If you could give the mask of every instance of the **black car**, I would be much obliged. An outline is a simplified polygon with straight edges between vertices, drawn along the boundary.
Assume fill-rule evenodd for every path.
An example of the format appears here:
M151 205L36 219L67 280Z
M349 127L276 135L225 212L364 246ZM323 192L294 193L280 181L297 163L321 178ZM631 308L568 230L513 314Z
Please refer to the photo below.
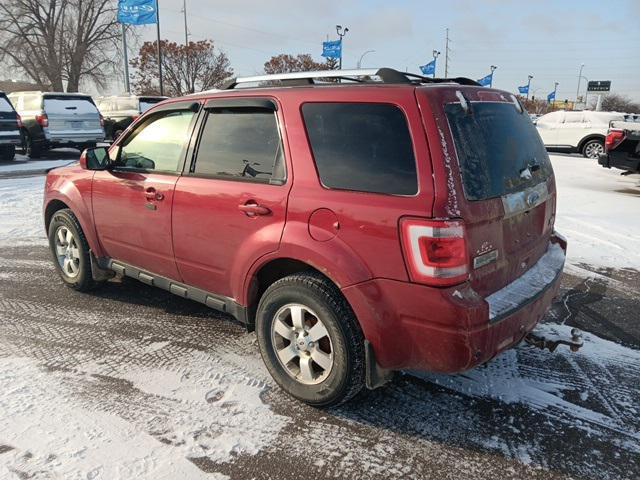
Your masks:
M98 97L96 103L104 119L106 140L111 141L115 140L136 118L156 104L164 100L169 97L157 96L146 96L125 95L121 96L108 96Z
M9 161L14 159L16 147L21 145L21 136L20 132L21 126L21 120L5 93L0 91L0 160L5 161Z
M640 173L640 114L626 114L624 120L619 122L611 122L610 127L605 142L605 153L599 156L598 163L606 168L616 168L624 171L623 174L627 174Z

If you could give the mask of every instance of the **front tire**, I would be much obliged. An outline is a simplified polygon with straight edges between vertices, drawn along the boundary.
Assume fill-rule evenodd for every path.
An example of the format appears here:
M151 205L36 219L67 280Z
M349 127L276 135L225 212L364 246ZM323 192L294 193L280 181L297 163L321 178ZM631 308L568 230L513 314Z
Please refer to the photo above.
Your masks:
M57 271L64 283L71 288L80 291L87 291L92 289L98 284L93 280L91 268L90 250L85 236L76 217L70 209L62 209L54 213L49 226L48 233L50 248Z
M605 153L604 144L603 140L597 139L593 139L586 142L583 147L582 152L583 156L587 158L594 159L598 159L599 155L603 154Z
M311 271L288 276L277 281L268 288L260 300L256 316L256 330L260 351L264 362L271 375L281 388L294 397L312 406L326 407L346 402L362 390L365 383L365 360L363 335L352 310L338 289L326 277Z

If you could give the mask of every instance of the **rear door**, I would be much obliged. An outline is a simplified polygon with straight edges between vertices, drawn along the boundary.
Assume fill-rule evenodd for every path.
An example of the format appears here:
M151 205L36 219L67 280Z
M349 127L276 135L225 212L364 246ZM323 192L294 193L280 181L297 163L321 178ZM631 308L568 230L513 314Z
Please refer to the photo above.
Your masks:
M546 151L528 115L510 94L471 87L456 88L443 88L433 95L422 94L419 99L424 105L428 100L437 115L440 138L438 142L430 141L434 162L442 162L446 167L434 167L438 191L447 190L447 195L438 195L442 199L434 210L434 216L460 217L465 225L472 284L475 290L484 295L490 294L510 283L531 267L546 251L555 216L555 185L552 168ZM451 203L450 196L455 197L455 203Z
M277 250L285 223L288 194L292 177L286 175L284 146L279 126L282 122L275 101L267 98L219 99L209 101L206 105L197 150L188 172L178 180L173 201L173 241L178 269L185 283L219 295L234 298L233 283L261 256Z
M80 133L85 134L101 135L103 131L100 120L100 113L90 97L81 95L76 96L72 95L53 95L49 94L44 96L43 108L49 120L49 130L57 136L68 134L72 135Z
M537 130L545 146L556 146L560 144L559 137L559 132L564 120L564 112L551 112L539 118L536 122Z

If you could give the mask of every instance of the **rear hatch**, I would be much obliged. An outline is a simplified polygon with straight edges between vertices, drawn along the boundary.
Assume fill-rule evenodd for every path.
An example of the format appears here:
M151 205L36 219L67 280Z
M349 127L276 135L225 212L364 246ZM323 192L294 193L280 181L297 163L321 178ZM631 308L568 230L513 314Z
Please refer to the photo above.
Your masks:
M479 294L486 296L508 285L534 265L546 251L553 228L555 213L555 185L553 171L545 148L531 120L512 94L480 87L444 86L419 88L417 94L428 135L434 170L436 200L433 213L434 217L463 219L471 284Z
M19 137L19 130L18 115L9 100L4 94L0 93L0 142L12 138Z
M100 118L100 113L90 97L83 95L61 95L49 94L44 96L44 104L43 108L49 120L49 130L53 136L57 136L60 134L71 134L98 133L102 132L102 128Z

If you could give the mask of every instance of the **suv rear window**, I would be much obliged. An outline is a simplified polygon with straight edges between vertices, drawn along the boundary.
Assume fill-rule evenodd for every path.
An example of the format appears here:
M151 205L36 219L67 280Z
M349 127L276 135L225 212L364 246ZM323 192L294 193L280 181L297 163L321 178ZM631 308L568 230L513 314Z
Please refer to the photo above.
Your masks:
M13 112L14 110L11 104L8 99L4 96L0 94L0 112L5 113L9 112Z
M64 96L60 96L46 96L44 99L44 110L48 113L74 113L78 114L97 113L97 108L89 97L84 97Z
M418 186L415 157L406 119L402 111L393 105L383 104L343 103L310 103L303 105L302 110L305 123L321 182L325 187L364 192L403 195L413 195L417 193Z
M522 114L510 103L486 102L472 102L470 114L466 112L459 103L446 104L445 110L454 141L462 177L465 196L468 200L481 200L498 197L538 184L553 173L547 153L534 125L526 114Z

